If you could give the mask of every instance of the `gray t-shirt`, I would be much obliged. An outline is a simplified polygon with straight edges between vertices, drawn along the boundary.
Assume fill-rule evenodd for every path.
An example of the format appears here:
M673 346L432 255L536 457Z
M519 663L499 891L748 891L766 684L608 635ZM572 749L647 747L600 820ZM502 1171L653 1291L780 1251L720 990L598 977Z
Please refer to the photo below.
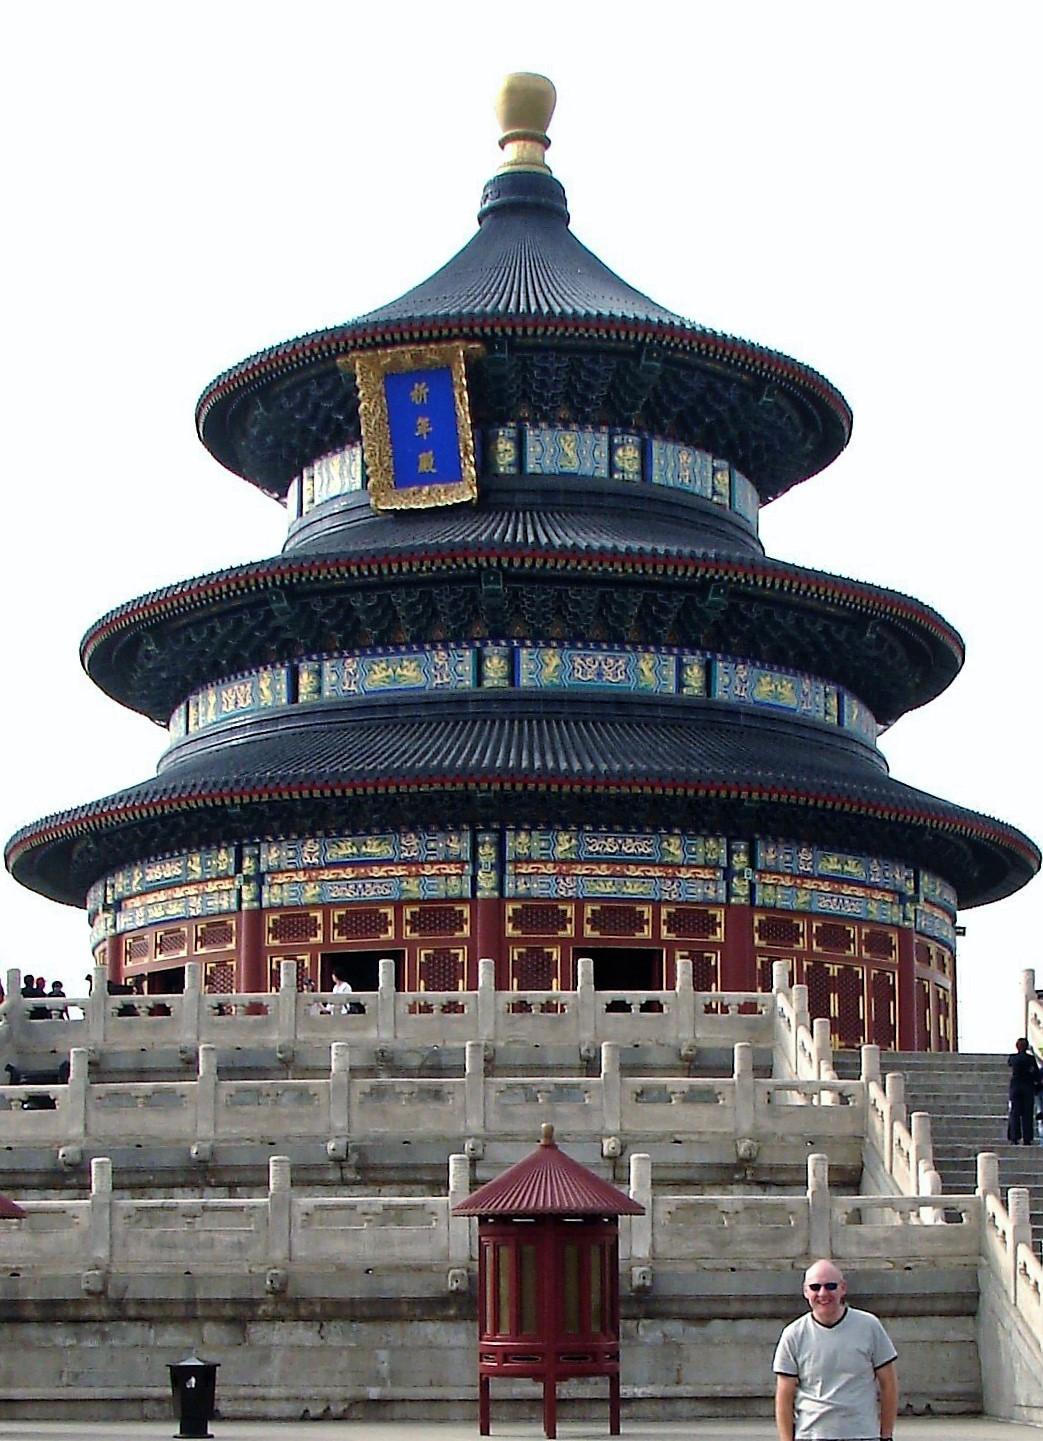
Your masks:
M795 1405L795 1436L798 1441L850 1441L856 1438L877 1438L880 1434L876 1370L896 1359L897 1352L881 1323L874 1315L848 1307L840 1321L832 1326L823 1326L809 1312L785 1328L776 1349L773 1364L774 1373L798 1378Z

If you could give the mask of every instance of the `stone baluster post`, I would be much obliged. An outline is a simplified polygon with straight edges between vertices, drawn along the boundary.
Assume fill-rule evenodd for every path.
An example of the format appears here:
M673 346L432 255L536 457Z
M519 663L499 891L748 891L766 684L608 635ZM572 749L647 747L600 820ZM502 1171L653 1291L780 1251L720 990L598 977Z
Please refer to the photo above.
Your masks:
M753 1138L756 1131L755 1104L755 1086L752 1045L748 1042L737 1042L733 1050L733 1074L735 1101L735 1140Z
M293 960L282 960L279 965L280 987L276 1001L277 1013L277 1029L276 1052L278 1059L284 1063L292 1062L296 1049L299 999L297 962Z
M942 1183L940 1173L930 1165L925 1163L920 1175L919 1186L920 1194L927 1196L940 1196L942 1192ZM944 1209L934 1206L924 1205L919 1208L919 1216L921 1224L928 1225L944 1224Z
M331 1140L346 1139L350 1134L351 1127L350 1106L350 1045L345 1042L332 1042L331 1055L329 1128Z
M465 1123L468 1134L477 1139L485 1136L485 1070L484 1047L482 1041L468 1041L465 1046Z
M91 1268L105 1273L112 1264L112 1163L109 1157L96 1157L91 1160L90 1166L91 1188L89 1202L89 1259Z
M808 997L808 987L804 984L794 984L791 989L791 1003L793 1011L793 1034L792 1041L793 1047L792 1070L794 1078L800 1078L800 1060L799 1035L802 1029L811 1030Z
M495 960L482 958L478 964L477 1021L477 1036L484 1044L493 1045L496 1039L497 1012L495 982Z
M676 967L674 1006L675 1016L675 1035L677 1043L682 1046L693 1043L695 1038L695 1025L693 968L691 958L685 957L677 960Z
M64 1138L66 1143L74 1146L83 1144L87 1140L88 1130L89 1049L84 1047L75 1047L70 1050L70 1072L67 1086L62 1098L62 1110L65 1123Z
M103 1052L105 1044L109 1005L107 968L103 965L94 967L91 992L87 1002L86 1011L88 1042L92 1054L98 1055Z
M863 1044L861 1048L861 1080L868 1085L871 1081L880 1084L881 1079L880 1058L880 1047L875 1044Z
M601 1047L601 1075L603 1114L603 1134L607 1137L618 1137L622 1127L622 1106L621 1083L618 1043L605 1041Z
M577 961L576 989L579 1039L580 1048L594 1046L597 1032L596 997L594 990L593 959L588 957L579 957Z
M808 1156L807 1169L807 1192L809 1223L809 1254L817 1258L830 1259L832 1255L831 1224L831 1198L829 1188L828 1156L817 1153Z
M790 991L790 982L789 963L784 960L777 960L772 962L772 990L774 994L782 994L789 997Z
M218 1082L217 1049L213 1044L201 1044L198 1054L198 1073L195 1091L196 1102L195 1141L191 1148L191 1155L196 1161L206 1162L210 1160L217 1127L217 1092Z
M1020 1035L1028 1037L1029 1032L1029 1008L1030 1002L1036 999L1036 986L1034 969L1028 968L1020 971L1021 1005L1021 1011L1022 1017Z
M998 1153L982 1152L977 1155L976 1170L976 1194L983 1197L987 1195L1000 1196L998 1161Z
M468 1156L462 1153L452 1153L448 1160L448 1241L450 1266L465 1266L472 1257L471 1239L472 1229L471 1218L453 1216L453 1207L466 1198L470 1190L470 1164ZM476 1234L477 1222L474 1228Z
M812 1027L813 1047L815 1059L816 1079L830 1079L833 1075L833 1055L830 1022L828 1017L815 1018Z
M269 1162L267 1259L269 1268L283 1268L290 1262L292 1251L292 1182L290 1158L285 1156L271 1156Z
M644 1207L644 1215L630 1217L631 1261L647 1261L653 1259L653 1224L652 1164L650 1154L638 1153L630 1157L630 1174L629 1193L632 1199Z
M379 1040L384 1044L393 1041L396 1036L396 1002L395 963L393 958L384 958L379 961L378 974L377 1017L377 1031Z
M910 1130L912 1147L911 1164L911 1183L914 1188L919 1187L922 1166L933 1170L933 1151L930 1116L928 1112L919 1111L913 1113L910 1120Z
M199 961L186 962L184 973L184 983L181 1003L179 1053L183 1061L190 1062L197 1057L201 1034L203 1002L203 967Z
M21 997L22 975L19 968L10 968L6 971L4 1012L7 1022L9 1042L15 1055L19 1055L19 1047L25 1036L27 1027L26 1007Z
M1025 1187L1012 1187L1008 1189L1007 1208L1011 1231L1008 1259L1008 1293L1012 1304L1017 1305L1018 1279L1018 1248L1023 1245L1030 1250L1032 1246L1030 1206L1030 1190Z

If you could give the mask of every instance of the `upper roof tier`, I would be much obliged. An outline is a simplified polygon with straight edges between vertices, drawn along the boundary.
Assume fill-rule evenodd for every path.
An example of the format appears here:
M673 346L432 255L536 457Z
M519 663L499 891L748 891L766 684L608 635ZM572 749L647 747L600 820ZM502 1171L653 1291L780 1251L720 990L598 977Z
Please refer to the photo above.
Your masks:
M828 465L850 439L851 413L842 395L815 371L777 352L700 326L659 305L623 281L572 235L564 190L543 159L555 96L550 82L536 76L510 76L500 97L505 163L484 189L475 237L438 272L393 302L347 323L284 342L242 361L210 383L197 404L197 430L205 445L222 464L278 498L306 465L359 439L358 399L353 376L337 368L337 359L368 350L440 339L476 340L486 348L483 358L468 363L472 418L478 424L507 423L521 418L625 426L690 444L726 458L754 483L763 503Z

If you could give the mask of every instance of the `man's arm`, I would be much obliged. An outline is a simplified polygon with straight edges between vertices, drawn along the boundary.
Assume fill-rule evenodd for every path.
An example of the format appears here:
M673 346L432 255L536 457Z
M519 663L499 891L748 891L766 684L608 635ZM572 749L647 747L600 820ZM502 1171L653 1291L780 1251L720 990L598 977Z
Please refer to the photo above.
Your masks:
M880 1437L892 1437L897 1413L898 1397L898 1385L896 1364L892 1361L876 1370L880 1412Z
M779 1441L794 1441L795 1414L794 1409L798 1377L776 1373L775 1408L775 1415Z

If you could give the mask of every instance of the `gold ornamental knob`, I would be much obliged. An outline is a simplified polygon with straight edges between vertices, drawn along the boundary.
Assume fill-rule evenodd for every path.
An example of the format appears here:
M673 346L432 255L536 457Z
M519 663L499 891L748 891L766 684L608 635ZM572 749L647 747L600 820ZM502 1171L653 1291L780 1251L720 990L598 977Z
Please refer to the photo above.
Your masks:
M499 171L520 170L549 171L544 155L551 142L546 134L556 103L556 92L553 83L544 76L526 72L511 73L504 79L496 98L496 113L503 132L499 142L505 157Z

